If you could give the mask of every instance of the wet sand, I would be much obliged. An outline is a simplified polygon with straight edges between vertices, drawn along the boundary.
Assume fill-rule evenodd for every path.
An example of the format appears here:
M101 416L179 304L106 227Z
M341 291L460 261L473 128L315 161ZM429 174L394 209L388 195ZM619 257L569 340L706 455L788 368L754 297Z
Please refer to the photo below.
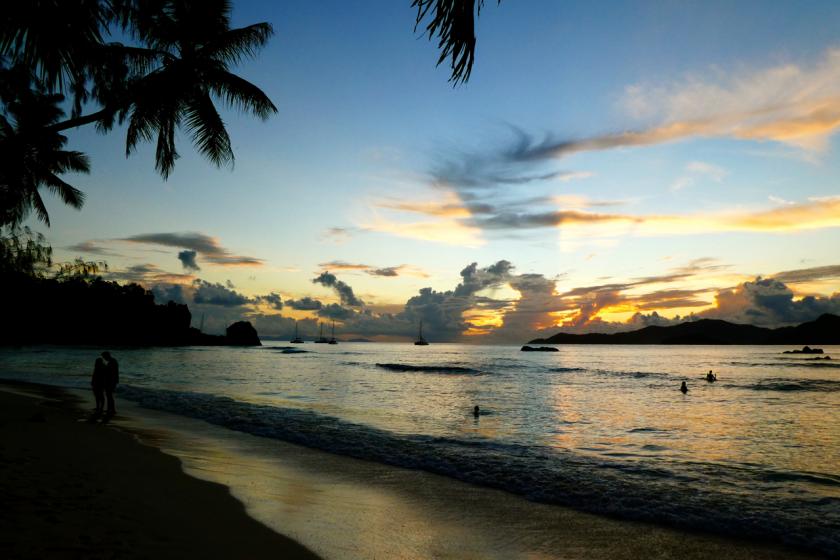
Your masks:
M433 474L348 458L224 429L196 420L122 404L120 417L114 424L117 429L75 422L75 416L53 418L54 403L34 408L34 402L0 393L2 448L3 471L2 495L13 495L13 504L0 518L0 557L19 557L6 551L24 551L31 557L158 557L162 556L258 558L268 550L283 558L308 557L295 541L327 559L387 558L612 559L682 558L772 559L812 557L782 546L671 529L651 524L610 519L555 506L534 503L508 493L467 484ZM166 488L186 486L189 479L202 500L216 499L212 506L187 497L177 498ZM115 461L92 463L93 449L109 449L117 440L122 447ZM255 519L295 540L264 534L265 527L245 517L241 504L229 496L226 486ZM96 483L95 472L116 472L108 488ZM47 410L47 423L30 422L31 410ZM147 454L167 464L155 469L141 463ZM83 507L90 492L100 490L96 508ZM20 511L21 519L8 526L9 509ZM135 434L150 447L140 445L120 430ZM185 476L181 469L192 476L219 484L208 484ZM103 519L108 530L93 530ZM61 520L74 517L72 529ZM28 547L40 542L40 553ZM142 482L127 486L125 478ZM163 456L154 447L181 460ZM235 520L220 523L223 514ZM69 394L53 392L66 401ZM5 467L10 458L20 463ZM59 405L56 415L68 413ZM54 465L73 465L71 471ZM150 491L161 495L151 500Z
M318 557L301 545L253 520L225 486L199 480L183 473L179 460L138 442L131 434L104 425L85 421L67 393L47 388L36 389L21 385L1 385L0 396L0 558L29 559L76 558L80 559L189 558L268 558L313 559Z

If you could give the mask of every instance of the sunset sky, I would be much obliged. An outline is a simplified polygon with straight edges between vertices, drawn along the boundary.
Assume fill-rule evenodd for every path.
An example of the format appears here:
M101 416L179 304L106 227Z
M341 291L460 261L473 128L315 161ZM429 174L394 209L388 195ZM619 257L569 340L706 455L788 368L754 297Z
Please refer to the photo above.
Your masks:
M519 343L544 332L610 331L671 322L676 317L714 317L769 326L802 322L825 312L840 313L840 110L840 2L557 2L487 1L478 21L477 60L468 84L452 88L434 45L413 30L415 14L408 1L348 2L238 2L234 4L234 26L268 20L276 30L269 46L237 72L264 89L280 113L265 122L231 112L224 113L237 158L234 169L217 169L196 155L187 138L178 143L181 158L168 182L154 172L153 147L146 146L126 160L123 129L101 136L90 127L70 132L70 147L90 154L93 173L69 178L88 198L81 212L48 200L52 228L31 222L54 245L57 259L107 260L110 279L141 282L159 298L189 303L196 326L203 315L207 331L218 331L236 319L249 318L263 335L291 334L295 318L312 335L317 320L335 321L340 335L384 339L413 336L421 319L429 339Z

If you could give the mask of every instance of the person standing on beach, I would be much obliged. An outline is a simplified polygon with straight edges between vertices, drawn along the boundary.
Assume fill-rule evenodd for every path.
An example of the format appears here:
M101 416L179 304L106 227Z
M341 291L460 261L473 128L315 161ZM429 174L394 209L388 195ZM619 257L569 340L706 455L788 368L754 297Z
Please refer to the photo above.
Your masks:
M119 366L117 361L108 351L102 353L102 357L106 360L104 389L107 401L107 407L106 416L110 417L116 414L114 397L113 394L119 381Z
M104 393L106 369L105 363L102 357L98 357L95 362L93 373L91 379L91 386L95 399L95 416L102 414L104 407Z

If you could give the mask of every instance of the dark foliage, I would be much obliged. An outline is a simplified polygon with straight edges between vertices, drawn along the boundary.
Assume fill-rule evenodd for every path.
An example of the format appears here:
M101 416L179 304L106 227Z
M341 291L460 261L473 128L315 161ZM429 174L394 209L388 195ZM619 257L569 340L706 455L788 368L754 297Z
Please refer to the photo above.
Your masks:
M80 274L61 280L14 273L4 276L4 288L7 292L0 330L0 345L49 344L110 346L189 345L260 344L255 331L251 337L244 341L241 333L248 332L246 327L240 326L235 328L236 339L229 341L227 337L207 335L190 326L191 314L186 305L170 302L164 305L157 305L151 292L136 284L122 285L104 280L100 277Z
M232 165L234 156L226 127L216 107L217 103L266 119L278 110L259 88L231 72L231 68L244 59L254 57L274 33L268 22L235 29L230 26L231 3L226 0L27 0L6 6L0 15L0 158L0 225L19 225L33 209L40 220L49 226L49 216L37 190L44 186L59 196L63 202L79 209L83 201L82 193L59 178L65 172L88 172L89 164L83 153L61 150L67 140L60 131L94 123L100 132L110 131L116 123L127 122L126 155L130 154L140 142L155 142L155 167L165 180L171 173L178 157L175 143L178 129L184 131L199 152L217 166ZM132 38L132 45L104 41L117 30ZM71 100L72 114L67 119L61 106Z
M475 21L480 14L484 0L413 0L412 4L417 10L415 30L427 19L424 32L430 39L437 38L440 54L437 64L439 65L449 58L451 71L450 81L455 85L467 82L471 74L475 56L476 39L475 32Z

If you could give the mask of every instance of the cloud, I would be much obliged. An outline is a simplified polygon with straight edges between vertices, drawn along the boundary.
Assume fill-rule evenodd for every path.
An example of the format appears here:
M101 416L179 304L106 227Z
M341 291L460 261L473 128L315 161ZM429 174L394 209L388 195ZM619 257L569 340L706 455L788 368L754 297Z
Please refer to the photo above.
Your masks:
M88 240L69 246L65 247L66 250L86 254L91 254L103 256L122 256L108 248L103 246L101 241L92 240Z
M198 279L194 283L193 301L198 304L212 305L228 307L241 306L253 302L253 300L220 283L213 283Z
M269 304L273 309L278 310L282 310L284 305L280 295L273 292L266 295L257 296L256 300L262 302Z
M364 232L365 228L349 227L330 227L321 234L321 240L331 242L337 244L342 244L348 241L358 234Z
M687 164L685 168L685 174L678 178L669 188L673 191L678 191L694 185L703 177L718 183L722 182L728 174L727 170L719 166L710 163L699 161L692 161Z
M787 285L775 278L759 278L752 281L745 282L731 289L718 291L715 300L716 304L714 308L703 312L701 316L726 319L730 321L770 327L794 324L812 320L825 313L840 314L840 292L828 297L807 296L796 300L793 292Z
M197 264L196 261L197 252L193 250L183 250L178 253L177 257L181 261L182 265L185 270L198 271L201 269Z
M156 302L160 304L165 304L171 301L180 304L188 303L184 291L184 286L179 284L162 285L157 285L150 287Z
M840 197L822 197L818 200L811 200L763 209L667 215L594 212L586 209L525 210L516 212L514 205L483 205L481 211L473 211L465 204L462 217L446 219L447 228L501 233L540 229L585 230L610 236L634 234L644 236L681 235L720 232L785 232L840 227ZM377 229L405 236L412 236L409 232L412 228L423 229L424 222L407 223L394 221L373 226ZM443 202L440 207L430 202L423 205L403 205L405 209L415 213L427 212L432 218L441 215L441 208L448 213L451 202ZM597 206L600 202L584 199L561 199L557 202L563 206L580 205ZM428 240L439 240L427 233L417 237ZM471 245L477 234L472 233L464 244ZM611 200L601 204L618 204ZM456 236L448 242L459 242Z
M840 278L840 265L830 265L826 266L815 267L784 271L774 274L771 278L787 284L810 282Z
M285 305L295 310L315 311L321 309L323 304L319 301L307 296L296 300L292 299L286 300Z
M178 284L189 283L195 279L195 276L190 274L180 274L168 272L153 264L148 263L129 266L125 269L117 270L110 270L102 275L108 280L137 283L146 286L162 283Z
M325 271L311 281L314 283L333 288L339 296L341 304L356 307L361 306L365 303L355 295L352 288L347 284L339 279L334 275Z
M809 66L788 63L752 71L737 71L725 76L720 73L710 76L688 76L678 81L661 85L633 85L626 89L623 105L635 117L646 120L659 119L665 123L649 132L653 137L660 130L684 125L686 132L692 127L698 130L694 134L781 142L808 149L821 149L829 135L833 134L840 125L840 49L828 49L820 60Z
M417 267L405 264L395 266L383 267L377 267L372 265L357 263L350 263L343 261L331 261L318 264L323 271L334 270L361 271L372 276L381 277L395 277L405 275L427 278L429 275L421 269Z
M317 313L319 317L321 317L336 320L345 320L351 318L356 312L352 309L334 303L323 306Z
M232 254L228 249L221 246L217 238L200 233L154 233L137 235L119 239L119 241L173 247L193 251L200 255L205 262L221 266L260 266L264 263L262 259Z

